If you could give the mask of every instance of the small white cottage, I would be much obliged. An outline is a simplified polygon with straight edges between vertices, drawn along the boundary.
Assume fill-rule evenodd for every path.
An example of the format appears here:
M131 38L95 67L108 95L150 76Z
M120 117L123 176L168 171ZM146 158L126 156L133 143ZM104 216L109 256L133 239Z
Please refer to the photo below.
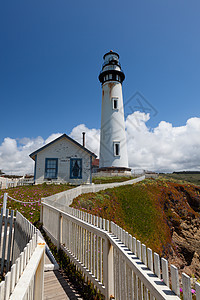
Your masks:
M35 161L34 178L34 184L40 184L46 182L58 183L62 183L83 184L83 183L87 184L92 182L92 162L96 157L96 155L74 140L65 134L61 136L30 154L30 157Z

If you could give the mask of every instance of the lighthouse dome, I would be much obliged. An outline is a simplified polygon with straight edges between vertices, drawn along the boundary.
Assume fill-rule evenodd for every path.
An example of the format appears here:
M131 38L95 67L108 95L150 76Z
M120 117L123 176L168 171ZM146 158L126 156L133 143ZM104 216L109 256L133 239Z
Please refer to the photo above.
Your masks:
M103 56L104 62L103 61L102 69L99 76L99 79L102 84L106 82L107 81L118 81L122 83L125 78L125 76L122 70L121 71L121 66L119 62L119 54L111 50L111 51L107 53Z

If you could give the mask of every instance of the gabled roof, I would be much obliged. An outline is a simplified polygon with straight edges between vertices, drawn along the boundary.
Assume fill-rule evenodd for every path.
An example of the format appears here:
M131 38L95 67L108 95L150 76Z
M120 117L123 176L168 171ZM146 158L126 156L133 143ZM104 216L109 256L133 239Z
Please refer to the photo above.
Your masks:
M67 135L65 134L62 135L49 143L40 148L29 155L34 161L35 159L35 155L39 153L39 152L43 150L52 144L63 138L65 138L76 145L77 146L81 148L89 154L95 158L98 157L95 154L86 148L84 147L76 141Z

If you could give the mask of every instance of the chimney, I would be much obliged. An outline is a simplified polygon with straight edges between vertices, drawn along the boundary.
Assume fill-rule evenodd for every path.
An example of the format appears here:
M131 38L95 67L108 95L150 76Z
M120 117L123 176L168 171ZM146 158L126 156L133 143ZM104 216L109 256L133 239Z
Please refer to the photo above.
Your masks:
M83 140L83 147L85 147L85 132L82 132Z

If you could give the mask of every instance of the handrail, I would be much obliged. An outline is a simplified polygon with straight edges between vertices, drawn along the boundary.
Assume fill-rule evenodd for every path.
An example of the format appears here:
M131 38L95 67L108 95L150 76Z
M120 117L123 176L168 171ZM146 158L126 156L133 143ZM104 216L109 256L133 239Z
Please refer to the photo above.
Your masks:
M44 254L45 244L43 239L39 238L37 229L21 214L17 210L15 219L14 234L12 250L12 261L13 263L10 271L6 270L5 280L0 283L0 299L3 300L13 299L18 300L39 299L43 300L43 281L44 259ZM9 220L8 210L7 208L6 215L2 218ZM23 293L18 293L20 286L23 286ZM4 239L6 240L6 233L4 227ZM6 266L7 268L9 260L7 258ZM10 223L10 232L12 228L12 223ZM33 295L37 295L36 299ZM3 263L4 258L0 263ZM10 251L9 247L7 251ZM11 215L12 217L13 210ZM21 295L24 294L24 297ZM6 246L6 242L4 243Z
M43 282L44 262L45 244L43 240L42 240L40 241L39 241L36 248L27 265L10 297L10 300L30 299L31 291L33 296L33 289L34 291L34 299L40 299L42 300L43 296Z

